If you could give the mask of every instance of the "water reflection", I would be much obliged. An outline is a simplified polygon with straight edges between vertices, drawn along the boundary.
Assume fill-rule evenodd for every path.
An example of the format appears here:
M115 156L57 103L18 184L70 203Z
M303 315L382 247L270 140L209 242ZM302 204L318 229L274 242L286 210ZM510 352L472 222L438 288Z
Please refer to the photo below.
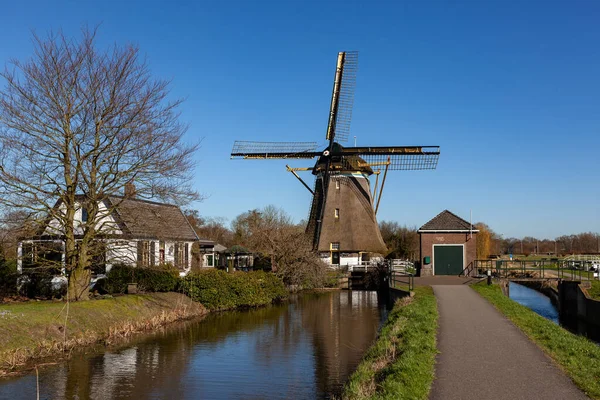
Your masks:
M378 328L386 315L385 308L375 292L345 292L301 295L282 305L242 312L238 311L209 315L204 320L181 324L155 333L119 350L111 350L90 355L76 355L67 363L40 371L40 398L97 399L159 399L304 398L327 398L340 392L343 385L375 337ZM35 398L35 374L0 383L0 398Z

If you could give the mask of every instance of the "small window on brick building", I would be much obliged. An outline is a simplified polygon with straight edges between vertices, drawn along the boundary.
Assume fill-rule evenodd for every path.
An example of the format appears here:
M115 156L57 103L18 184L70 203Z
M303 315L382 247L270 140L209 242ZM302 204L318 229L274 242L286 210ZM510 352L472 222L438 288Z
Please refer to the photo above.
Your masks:
M335 211L335 218L339 218L339 208L336 208Z
M339 250L340 248L340 243L338 242L331 242L330 245L330 249L333 250Z
M340 183L339 179L336 179L335 181L336 189L340 189Z

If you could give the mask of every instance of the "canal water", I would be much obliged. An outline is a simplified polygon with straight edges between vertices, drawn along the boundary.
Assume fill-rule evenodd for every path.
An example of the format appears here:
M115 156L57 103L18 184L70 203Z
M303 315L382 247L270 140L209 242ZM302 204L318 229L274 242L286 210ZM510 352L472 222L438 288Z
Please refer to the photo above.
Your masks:
M84 354L73 355L70 360L57 365L44 367L39 370L40 399L273 399L323 399L339 395L348 377L356 368L366 350L371 345L387 315L386 305L376 292L358 291L334 291L324 293L299 295L284 304L246 311L234 311L210 314L201 320L180 323L152 334L139 337L123 346ZM36 374L32 373L25 376L0 381L0 399L36 399Z
M552 303L549 297L535 290L513 282L509 282L509 297L513 300L529 308L538 314L552 321L557 324L559 324L559 313L556 307Z
M561 315L557 309L548 297L537 291L516 283L509 282L509 294L510 298L523 305L531 309L535 312L568 330L578 335L584 336L600 345L600 327L590 325L581 319L573 318L569 319Z

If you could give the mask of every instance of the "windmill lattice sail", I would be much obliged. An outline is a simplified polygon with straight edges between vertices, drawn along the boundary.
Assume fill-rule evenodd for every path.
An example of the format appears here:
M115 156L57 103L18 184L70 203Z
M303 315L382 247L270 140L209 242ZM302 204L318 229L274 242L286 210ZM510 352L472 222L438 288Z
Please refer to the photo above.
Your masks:
M313 158L321 153L315 153L317 146L317 142L267 142L245 141L235 141L231 153L231 158L258 159L281 158Z
M345 52L344 59L343 70L341 80L341 87L339 93L339 97L335 119L335 142L346 142L350 134L350 125L351 123L357 72L358 66L358 52L354 51L352 52Z

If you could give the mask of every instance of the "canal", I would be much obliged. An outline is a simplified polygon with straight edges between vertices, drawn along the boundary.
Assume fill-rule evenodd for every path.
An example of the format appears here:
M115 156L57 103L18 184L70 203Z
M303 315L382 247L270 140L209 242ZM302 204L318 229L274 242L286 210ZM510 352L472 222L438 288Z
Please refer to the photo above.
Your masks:
M600 328L593 326L580 319L574 318L569 319L560 315L559 311L555 305L551 302L550 298L539 292L538 291L510 281L509 286L509 297L515 301L529 308L538 314L550 320L575 334L584 336L600 345Z
M93 351L86 354L74 354L69 361L39 369L40 399L166 399L230 399L234 398L261 399L265 398L298 399L330 398L340 394L344 384L376 337L377 332L387 315L386 306L376 292L358 291L334 291L324 293L298 295L283 304L258 309L209 314L204 319L179 323L154 333L141 336L119 347ZM24 376L0 381L0 399L35 399L37 379L34 372Z
M513 300L529 308L538 314L552 321L557 324L559 324L559 313L557 309L548 297L538 291L510 281L509 286L509 297Z

